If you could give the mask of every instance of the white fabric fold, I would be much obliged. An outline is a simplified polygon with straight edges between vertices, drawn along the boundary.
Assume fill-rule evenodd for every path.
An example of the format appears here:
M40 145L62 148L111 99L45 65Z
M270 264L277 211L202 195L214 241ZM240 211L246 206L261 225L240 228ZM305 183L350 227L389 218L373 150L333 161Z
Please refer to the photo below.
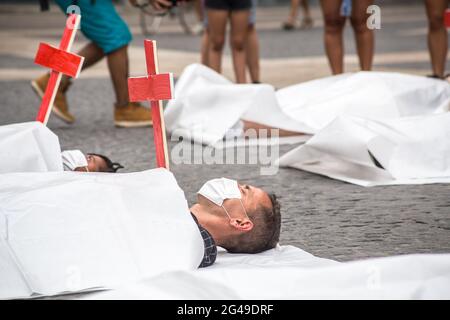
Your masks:
M223 147L222 139L226 136L227 131L233 127L240 119L256 122L273 127L288 130L297 129L301 124L285 115L278 105L273 87L266 84L234 84L208 67L198 64L193 64L186 67L175 86L175 99L169 101L164 113L167 130L171 133L175 141L181 136L201 144ZM293 142L292 138L286 140L287 144L306 140L302 136ZM238 140L235 144L242 144ZM283 138L278 142L283 143Z
M336 119L307 142L285 154L277 161L278 165L291 167L327 176L336 179L364 186L404 184L450 183L450 113L446 113L386 120L372 120L351 116L341 116Z
M17 172L34 172L63 171L61 152L58 137L40 122L27 122L8 125L0 126L0 173Z
M290 246L283 246L256 255L219 253L216 264L211 267L194 271L169 272L112 290L93 294L83 295L81 299L193 299L316 299L450 299L450 254L431 254L409 255L369 259L340 263L331 260L318 258L298 248Z

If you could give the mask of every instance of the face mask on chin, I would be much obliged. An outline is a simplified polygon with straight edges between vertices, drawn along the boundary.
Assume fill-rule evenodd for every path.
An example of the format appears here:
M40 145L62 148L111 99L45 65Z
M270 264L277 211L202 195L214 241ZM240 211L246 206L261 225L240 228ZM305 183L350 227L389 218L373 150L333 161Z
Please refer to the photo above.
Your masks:
M86 172L89 172L88 167L88 163L86 158L84 154L79 150L66 150L68 151L64 151L61 153L63 164L64 170L67 171L74 171L78 168L85 168Z
M218 206L222 207L229 218L231 220L229 213L223 205L224 201L228 199L238 199L246 215L249 220L247 213L241 199L242 197L237 181L225 178L220 178L207 181L200 189L197 193L203 196Z

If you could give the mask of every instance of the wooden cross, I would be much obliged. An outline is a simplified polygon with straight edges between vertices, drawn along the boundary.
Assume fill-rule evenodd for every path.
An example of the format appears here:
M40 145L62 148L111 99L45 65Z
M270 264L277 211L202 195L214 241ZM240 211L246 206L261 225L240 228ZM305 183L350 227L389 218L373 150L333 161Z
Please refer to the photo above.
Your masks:
M154 139L157 167L163 167L169 170L169 160L163 113L162 100L168 100L173 98L173 75L170 73L158 74L158 63L156 42L151 40L145 40L144 45L146 58L147 76L143 77L130 77L128 80L129 98L131 102L144 101L149 101L151 108L153 125Z
M42 100L36 120L41 122L46 125L51 112L54 100L63 74L76 78L80 73L84 59L84 57L69 52L75 37L77 29L79 25L81 16L76 14L70 14L67 19L65 29L60 42L59 48L54 47L45 43L40 43L35 59L35 63L51 69L50 77Z

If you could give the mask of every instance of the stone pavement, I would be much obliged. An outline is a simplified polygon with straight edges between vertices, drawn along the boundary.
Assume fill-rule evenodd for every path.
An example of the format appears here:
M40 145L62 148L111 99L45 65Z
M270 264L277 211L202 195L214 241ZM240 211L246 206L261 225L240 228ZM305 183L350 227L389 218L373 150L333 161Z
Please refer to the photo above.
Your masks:
M400 186L363 188L294 169L281 169L277 175L262 176L257 165L206 165L178 164L171 167L191 204L195 199L195 193L204 181L210 178L225 176L263 187L281 196L283 219L281 242L297 246L316 255L341 261L397 254L432 252L450 252L450 185ZM153 167L155 162L152 132L150 128L129 130L115 128L112 123L113 93L104 60L81 75L69 92L70 107L78 121L70 127L52 116L48 126L59 136L63 149L80 148L84 151L103 153L124 164L127 171L145 170ZM39 42L58 43L65 17L54 7L49 13L38 13L37 6L0 5L0 125L34 119L39 103L28 82L43 72L42 68L33 64L33 57ZM318 7L312 8L316 26L310 31L283 32L279 27L287 12L286 7L260 8L257 15L261 46L262 80L279 88L299 82L330 75L322 44L322 24ZM422 5L382 7L382 29L376 32L376 45L375 70L397 71L422 75L430 73L429 60L426 44L426 21ZM158 41L161 72L170 71L178 75L187 64L199 61L199 37L184 35L175 21L166 18L154 39ZM145 72L143 37L140 32L136 10L120 8L130 25L135 36L130 51L131 74L142 76ZM358 70L352 33L348 27L345 36L347 53L346 71ZM224 58L224 74L232 78L231 59L227 54ZM81 47L87 40L80 35L75 44L75 48ZM294 146L281 146L280 154L289 150Z

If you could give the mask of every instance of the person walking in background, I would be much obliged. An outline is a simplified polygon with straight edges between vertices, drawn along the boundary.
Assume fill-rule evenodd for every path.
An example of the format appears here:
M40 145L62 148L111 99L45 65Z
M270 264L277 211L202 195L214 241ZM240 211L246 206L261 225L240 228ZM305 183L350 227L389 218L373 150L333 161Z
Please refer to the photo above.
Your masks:
M255 25L256 21L256 16L257 0L251 0L251 7L248 22L248 28L246 44L246 65L249 71L250 76L252 83L260 83L260 67L259 58L260 60L259 51L259 41L258 36ZM209 57L209 37L207 29L208 29L208 21L207 17L204 19L205 31L202 38L201 45L201 63L209 67L208 55Z
M369 16L366 11L368 6L372 5L373 0L346 0L319 0L323 14L325 34L324 32L325 51L333 74L339 74L344 72L343 62L344 58L343 31L347 17L341 14L341 5L344 4L344 8L351 8L350 19L351 25L354 31L359 62L361 70L368 71L372 69L374 50L374 32L368 28L366 22Z
M148 126L152 124L151 111L138 103L129 102L127 81L129 73L128 44L132 41L132 36L126 24L118 14L111 0L94 1L90 0L79 0L75 2L80 9L82 17L81 22L81 32L91 41L77 53L84 58L83 70L87 69L102 59L106 57L109 71L116 97L114 109L114 122L116 126L125 127L133 127ZM56 115L68 123L74 123L75 117L70 113L66 97L67 90L71 84L69 77L63 75L60 86L56 94L53 110ZM44 94L49 78L49 73L32 81L32 87L41 98ZM69 0L55 0L64 12L75 1Z
M444 78L448 46L448 40L447 31L444 22L444 14L449 2L448 0L425 0L425 4L428 21L428 44L431 60L432 71L433 73L430 77L442 79Z
M248 30L248 26L251 4L251 0L205 0L205 6L207 15L208 23L207 31L209 39L208 44L208 52L207 65L214 70L221 73L221 62L224 48L226 27L229 19L231 25L230 34L230 43L232 54L234 72L237 83L246 83L246 64L247 60L246 45Z
M308 0L291 0L290 12L287 20L281 25L284 30L292 30L296 27L296 23L298 15L298 10L300 4L303 11L303 17L299 27L301 29L310 29L313 25L313 20L310 13Z

